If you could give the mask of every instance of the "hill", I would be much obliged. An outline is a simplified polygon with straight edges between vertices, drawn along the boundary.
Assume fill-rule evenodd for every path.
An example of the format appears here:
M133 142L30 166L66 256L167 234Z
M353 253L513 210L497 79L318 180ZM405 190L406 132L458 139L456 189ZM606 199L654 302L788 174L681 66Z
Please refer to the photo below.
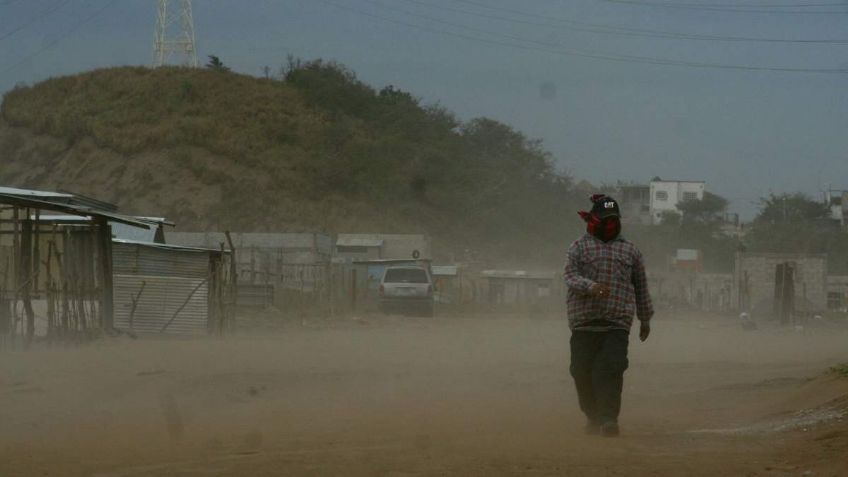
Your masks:
M497 256L497 260L561 261L562 248L580 225L569 219L586 198L577 195L570 179L556 173L551 156L540 144L505 125L483 117L462 123L441 106L425 105L408 93L389 86L378 90L360 81L345 66L319 61L293 61L281 79L262 79L220 70L128 67L105 69L49 80L6 93L0 111L0 183L12 186L69 190L113 202L129 213L167 216L177 222L180 230L383 232L425 232L433 236L442 251Z

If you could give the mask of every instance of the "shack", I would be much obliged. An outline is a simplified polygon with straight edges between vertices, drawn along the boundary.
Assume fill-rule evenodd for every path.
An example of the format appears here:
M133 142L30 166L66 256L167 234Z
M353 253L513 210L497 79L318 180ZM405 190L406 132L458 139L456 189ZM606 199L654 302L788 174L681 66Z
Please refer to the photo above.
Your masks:
M188 247L116 239L113 244L115 327L135 333L160 333L191 335L223 332L234 326L233 309L235 302L232 287L232 253L228 250Z
M732 301L737 309L780 321L785 324L793 321L800 316L827 310L827 254L759 253L736 253L736 255L733 280Z
M149 230L157 225L153 222L120 214L103 202L68 193L0 187L0 269L3 275L0 290L0 342L31 344L37 335L53 340L78 341L112 331L114 322L112 252L112 222ZM72 228L60 228L56 224L42 221L41 216L45 211L83 217L83 221Z
M335 256L349 262L361 261L365 260L394 259L402 260L431 258L431 248L430 239L424 234L388 234L376 233L374 234L339 234L336 240Z

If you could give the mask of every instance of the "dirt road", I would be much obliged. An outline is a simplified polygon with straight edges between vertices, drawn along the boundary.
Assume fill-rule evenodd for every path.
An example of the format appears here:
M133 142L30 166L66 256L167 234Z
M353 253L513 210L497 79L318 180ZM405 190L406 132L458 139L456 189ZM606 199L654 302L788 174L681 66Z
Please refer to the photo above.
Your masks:
M0 353L0 476L34 475L85 476L301 475L390 476L433 475L705 475L848 475L848 379L821 375L829 366L848 360L848 332L837 327L820 328L806 334L774 329L745 334L732 323L714 317L685 320L658 319L648 343L631 342L631 367L626 376L621 439L583 436L583 421L567 371L569 334L565 321L553 319L460 318L365 320L221 340L115 340L85 347Z

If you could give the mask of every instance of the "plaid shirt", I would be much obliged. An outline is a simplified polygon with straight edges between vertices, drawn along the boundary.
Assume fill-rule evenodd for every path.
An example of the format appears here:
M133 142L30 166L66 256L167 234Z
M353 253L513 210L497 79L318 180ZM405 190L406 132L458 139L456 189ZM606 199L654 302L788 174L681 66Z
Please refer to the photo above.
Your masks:
M606 243L589 234L586 234L570 246L564 272L564 281L568 288L567 301L569 325L572 330L601 331L613 329L630 329L634 313L641 322L650 320L654 312L648 289L647 280L641 253L634 244L620 237ZM607 284L610 288L610 295L602 298L595 298L589 295L589 288L596 283Z

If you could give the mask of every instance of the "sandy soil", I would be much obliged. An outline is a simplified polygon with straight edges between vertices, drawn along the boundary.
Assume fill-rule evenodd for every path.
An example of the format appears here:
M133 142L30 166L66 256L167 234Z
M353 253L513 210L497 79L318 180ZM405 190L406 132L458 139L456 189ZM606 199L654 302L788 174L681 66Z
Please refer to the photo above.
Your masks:
M659 319L648 343L631 342L631 367L626 376L621 439L585 436L567 368L569 331L563 319L470 318L368 319L331 325L316 325L260 336L189 340L118 339L83 347L0 353L0 476L42 476L349 475L403 476L420 475L698 475L848 475L848 380L822 374L830 365L848 361L848 331L835 327L816 328L805 334L773 329L748 334L721 318Z

